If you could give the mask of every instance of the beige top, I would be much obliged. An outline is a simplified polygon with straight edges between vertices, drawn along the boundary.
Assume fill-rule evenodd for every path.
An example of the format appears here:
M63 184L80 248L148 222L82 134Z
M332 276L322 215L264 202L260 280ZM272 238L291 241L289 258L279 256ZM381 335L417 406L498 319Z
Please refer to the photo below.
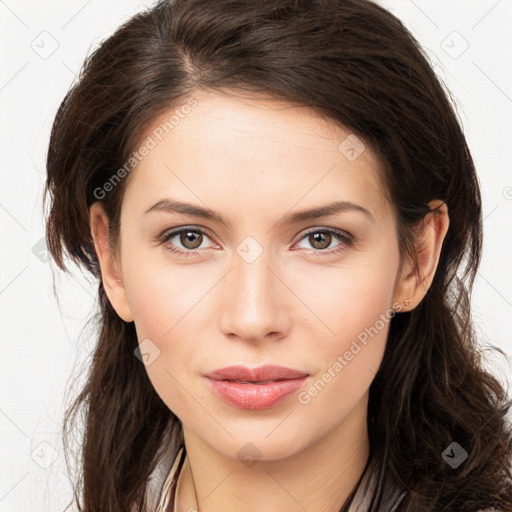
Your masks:
M178 452L170 470L162 486L157 506L154 512L176 512L175 505L176 492L181 474L181 470L186 460L186 454L182 446ZM375 476L370 477L368 472L361 483L348 512L367 512L369 507L370 498L375 486ZM400 502L405 494L401 495L395 493L392 499L387 502L389 508L389 512L393 512ZM198 512L198 504L194 502L193 507L188 508L186 512Z

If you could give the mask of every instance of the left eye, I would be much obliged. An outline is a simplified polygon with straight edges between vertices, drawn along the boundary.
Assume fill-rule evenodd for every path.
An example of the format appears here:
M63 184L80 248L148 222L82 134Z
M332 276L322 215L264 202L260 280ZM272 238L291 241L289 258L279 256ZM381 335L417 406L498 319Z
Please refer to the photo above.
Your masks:
M340 251L349 246L353 245L355 241L353 237L347 233L332 229L317 229L306 232L299 241L306 240L312 247L313 251L322 254L329 254ZM163 234L159 239L161 243L165 243L169 242L168 250L174 253L187 256L199 254L195 250L200 248L205 238L211 238L204 230L196 228L181 228ZM169 243L177 237L183 249L177 248L174 243ZM331 243L336 240L340 242L332 248ZM202 247L204 248L213 247L213 246ZM305 247L298 247L303 249Z
M307 239L307 242L313 246L313 248L318 250L315 252L320 252L328 254L342 250L347 246L353 245L354 240L352 236L340 231L331 229L315 229L305 234L300 240ZM331 243L337 239L340 243L334 246L334 250L325 251L327 249L332 248Z

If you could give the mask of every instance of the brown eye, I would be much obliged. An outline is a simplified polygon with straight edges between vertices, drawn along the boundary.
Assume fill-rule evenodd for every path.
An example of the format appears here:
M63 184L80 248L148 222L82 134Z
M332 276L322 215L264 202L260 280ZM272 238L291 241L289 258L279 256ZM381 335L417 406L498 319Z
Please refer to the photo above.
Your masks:
M202 240L202 233L193 231L182 231L180 235L180 241L186 249L196 249L201 246Z
M331 228L320 229L318 228L305 233L300 241L301 244L305 243L305 246L296 246L301 249L307 249L310 254L325 255L341 252L346 249L353 246L356 242L356 239L350 234L344 231ZM334 246L332 242L338 242L334 244Z
M310 234L308 239L312 246L316 249L325 249L330 246L332 239L332 233L319 231Z
M175 229L163 234L162 236L158 238L161 243L166 245L167 249L174 253L186 256L197 255L202 251L194 251L197 249L206 249L214 247L212 245L204 247L204 242L209 240L211 243L211 239L209 235L201 229L183 228L181 229Z

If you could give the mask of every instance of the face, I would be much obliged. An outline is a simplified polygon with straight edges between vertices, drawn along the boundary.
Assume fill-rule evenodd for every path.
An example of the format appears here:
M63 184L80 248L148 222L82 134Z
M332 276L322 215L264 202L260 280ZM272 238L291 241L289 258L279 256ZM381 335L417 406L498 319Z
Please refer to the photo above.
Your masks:
M134 321L142 352L146 354L146 369L157 393L187 429L219 452L235 459L240 448L250 441L267 460L284 458L308 447L340 425L365 398L384 353L393 304L398 300L396 287L399 257L395 218L379 176L379 163L372 151L347 131L322 119L306 108L255 97L243 100L205 93L194 95L198 103L158 142L130 175L122 206L119 270L126 298L115 299L125 321ZM236 407L219 397L204 374L233 364L253 368L268 364L283 366L309 374L292 393L274 404L254 409ZM216 219L166 207L164 201L184 203L216 213ZM317 217L295 214L340 202L345 205ZM142 141L173 114L174 110L157 119Z

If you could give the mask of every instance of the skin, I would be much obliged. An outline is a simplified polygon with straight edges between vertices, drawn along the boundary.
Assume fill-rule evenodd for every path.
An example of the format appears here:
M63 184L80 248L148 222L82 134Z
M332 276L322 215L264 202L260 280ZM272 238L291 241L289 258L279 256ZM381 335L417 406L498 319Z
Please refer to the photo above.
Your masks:
M254 96L242 99L211 92L193 94L199 103L131 172L121 210L121 240L119 253L113 253L107 242L108 221L99 201L90 207L91 228L108 298L123 321L135 322L139 343L148 338L161 352L146 369L157 393L182 422L188 458L178 490L178 509L185 512L193 504L195 491L201 512L262 511L337 512L359 479L368 458L369 447L366 423L369 387L382 360L389 328L389 321L368 342L307 404L298 402L297 393L272 409L255 411L237 409L216 398L202 376L205 372L234 364L247 365L278 364L310 373L310 380L300 391L308 390L347 351L358 335L407 297L412 300L409 308L399 304L398 311L411 310L422 300L432 281L449 222L446 204L436 200L429 206L439 206L438 213L426 216L418 275L407 260L401 271L394 213L379 178L379 161L368 147L352 162L337 147L351 132L322 119L309 109ZM350 201L371 211L374 221L356 210L282 226L276 224L285 214L340 200ZM163 211L143 213L157 202L170 197L216 211L230 223L226 226L211 220ZM182 226L205 229L208 233L186 246L178 234L163 244L157 240L161 233ZM351 246L326 233L325 245L304 233L311 228L335 228L351 234L358 242ZM236 250L248 235L263 249L261 255L249 264ZM257 462L250 466L240 460L239 451L250 442L258 451ZM186 257L170 253L169 246L199 252ZM156 121L141 140L174 112L169 112ZM342 247L338 253L321 253Z

